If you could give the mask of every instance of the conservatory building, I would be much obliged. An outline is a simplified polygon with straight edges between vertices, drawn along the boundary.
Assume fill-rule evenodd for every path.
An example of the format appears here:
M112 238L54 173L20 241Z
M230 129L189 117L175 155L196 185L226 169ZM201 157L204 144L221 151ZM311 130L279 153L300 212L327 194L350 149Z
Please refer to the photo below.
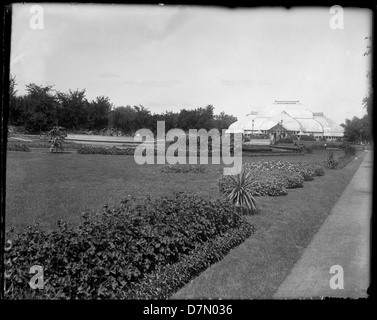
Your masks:
M244 117L229 126L227 133L234 133L239 132L248 135L266 135L271 139L277 139L286 137L290 135L312 135L317 139L325 138L328 140L334 140L343 137L344 129L339 125L324 115L323 112L312 112L308 110L298 101L275 101L271 106L258 111L252 111Z

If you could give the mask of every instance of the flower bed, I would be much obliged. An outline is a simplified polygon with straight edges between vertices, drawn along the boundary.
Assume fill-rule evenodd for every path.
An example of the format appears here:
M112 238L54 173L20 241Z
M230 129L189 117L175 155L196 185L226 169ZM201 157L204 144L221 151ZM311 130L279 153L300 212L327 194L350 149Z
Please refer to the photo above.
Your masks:
M255 172L253 172L253 176L254 180L247 188L249 192L250 192L252 196L279 196L286 195L288 192L285 186L285 181L278 177L271 174L258 174ZM223 194L226 189L231 185L231 180L230 176L223 176L218 179L218 185L220 193Z
M250 235L253 229L236 211L234 206L222 199L209 200L184 193L177 193L172 196L152 199L142 202L127 198L118 206L110 209L105 206L103 211L95 214L84 213L81 225L75 230L60 220L57 230L50 232L44 230L37 225L28 227L26 232L8 232L7 239L12 239L12 247L5 252L7 278L4 295L7 299L30 298L55 299L88 299L127 298L144 298L164 296L183 285L201 270L222 257L230 248L244 240ZM44 269L44 290L32 290L29 286L30 277L29 270L32 265L41 265ZM160 282L169 277L169 282ZM173 272L180 269L183 274Z
M322 165L318 163L313 163L309 164L305 163L292 163L288 161L266 161L248 162L243 165L244 170L251 172L255 181L249 185L248 189L253 196L280 196L285 195L288 193L287 189L298 188L303 187L304 181L309 181L313 180L315 176L324 176L324 169ZM217 180L220 193L221 193L230 185L230 179L228 176L224 176Z
M266 161L248 162L244 164L244 168L249 171L254 170L258 172L268 172L275 171L292 173L296 172L302 175L305 181L311 181L316 176L320 176L324 175L323 166L319 163L301 163L303 162L295 163L291 163L293 162L278 160L280 161Z

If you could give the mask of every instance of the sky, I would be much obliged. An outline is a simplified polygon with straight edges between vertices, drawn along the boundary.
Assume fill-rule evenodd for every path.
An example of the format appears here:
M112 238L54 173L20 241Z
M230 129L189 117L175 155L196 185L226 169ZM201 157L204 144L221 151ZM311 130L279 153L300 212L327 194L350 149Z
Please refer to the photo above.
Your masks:
M30 12L31 4L14 4L12 14L11 55L10 73L16 77L18 94L25 94L25 85L32 83L39 85L53 85L56 90L63 91L85 89L88 100L92 100L101 95L108 96L115 106L142 105L154 113L214 105L216 115L222 111L240 118L251 111L267 108L276 100L298 100L308 109L314 112L321 112L338 123L343 123L346 118L361 117L366 113L361 104L368 91L367 73L371 68L371 56L363 56L370 41L364 38L372 35L372 13L367 9L343 8L343 26L338 12L330 11L329 7L298 8L289 9L274 7L228 9L221 7L141 5L41 4L43 19L36 19L37 10ZM332 29L336 14L339 18L338 25L343 29ZM31 21L38 24L42 29L32 28Z

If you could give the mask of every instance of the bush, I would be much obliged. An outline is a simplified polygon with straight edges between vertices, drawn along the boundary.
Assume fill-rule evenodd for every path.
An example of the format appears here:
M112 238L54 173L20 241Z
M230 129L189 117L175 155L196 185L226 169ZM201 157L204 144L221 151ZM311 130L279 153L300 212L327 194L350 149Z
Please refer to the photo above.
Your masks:
M76 230L59 220L57 230L50 232L43 230L38 224L31 226L24 232L8 231L6 238L12 240L12 248L5 252L7 279L5 289L5 298L90 299L121 298L132 288L142 283L138 296L143 295L146 290L158 292L158 288L148 286L148 280L154 275L158 280L160 272L166 267L173 269L176 263L180 262L179 268L184 269L189 263L190 267L185 273L188 278L197 271L195 255L185 258L192 253L201 253L199 270L229 249L229 242L225 242L226 250L219 253L201 250L208 244L210 249L212 240L221 239L229 239L227 233L240 228L248 229L237 239L238 243L252 230L251 226L237 213L234 206L224 199L209 200L184 193L177 193L170 197L150 198L141 203L132 199L124 199L121 205L110 209L105 206L103 211L95 214L82 213L83 221ZM32 290L28 284L30 279L29 268L34 265L43 265L45 285L43 290ZM182 284L179 274L167 273L171 277L170 284Z
M338 165L338 161L335 158L334 152L332 151L331 150L328 154L327 158L324 162L324 164L325 168L330 169L337 169Z
M28 146L24 144L18 143L14 144L8 144L7 146L7 150L10 151L17 151L26 152L30 152L30 150Z
M279 179L284 186L284 187L288 189L299 188L303 187L304 183L304 179L302 175L301 174L297 172L277 171L274 173L270 173L272 174L278 179Z
M242 151L245 152L271 152L272 150L270 146L268 145L248 145L244 144L243 146L242 144Z
M293 143L293 139L291 138L282 138L277 141L279 143Z
M112 147L104 147L89 145L82 145L77 149L77 153L82 154L95 154L116 155L134 155L135 148L131 147L124 149L118 148L114 146Z
M311 135L301 135L300 137L300 141L316 141L315 137Z
M338 160L338 162L337 169L341 169L343 168L351 162L354 158L354 156L345 156L347 155L340 157Z
M354 156L356 155L356 151L357 151L355 147L350 145L345 148L344 149L345 155L348 156Z
M234 247L240 244L254 232L254 227L250 225L245 221L238 229L232 229L228 232L222 235L199 246L188 255L184 256L179 262L171 265L164 266L149 274L140 282L136 284L132 284L127 292L122 292L121 295L123 299L166 299L194 277L198 275L211 264L220 260Z
M310 166L312 169L314 173L314 176L323 176L325 173L323 165L319 163L312 163L314 164L310 164Z
M305 146L304 149L305 152L309 154L313 154L313 147L311 146Z

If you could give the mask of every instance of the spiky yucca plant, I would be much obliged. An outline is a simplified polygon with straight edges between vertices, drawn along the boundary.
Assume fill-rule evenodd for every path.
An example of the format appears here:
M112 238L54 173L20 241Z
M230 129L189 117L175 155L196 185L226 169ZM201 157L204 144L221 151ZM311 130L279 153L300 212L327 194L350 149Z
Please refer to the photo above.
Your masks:
M338 165L338 161L335 158L334 152L332 151L330 151L328 155L326 161L325 159L324 166L328 169L336 169Z
M245 213L257 213L258 211L257 205L256 201L251 192L251 186L255 179L255 178L250 171L241 170L242 172L234 176L229 176L230 179L229 184L226 188L223 189L223 195L229 199L231 203L232 203L238 208L240 212Z

